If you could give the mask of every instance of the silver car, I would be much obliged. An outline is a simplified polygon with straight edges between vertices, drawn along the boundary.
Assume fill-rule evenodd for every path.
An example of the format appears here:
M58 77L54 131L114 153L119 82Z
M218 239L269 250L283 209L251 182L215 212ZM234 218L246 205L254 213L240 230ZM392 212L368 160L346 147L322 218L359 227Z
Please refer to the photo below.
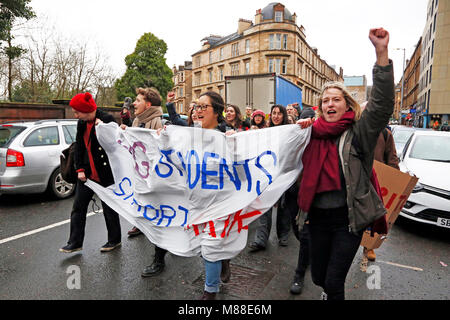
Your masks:
M74 191L74 185L63 180L60 171L60 157L61 151L68 147L76 138L77 120L49 120L14 122L0 124L0 194L19 194L48 192L61 199L69 197Z
M400 214L404 217L419 222L436 225L440 227L450 228L450 132L428 131L415 131L405 146L403 155L399 164L401 171L413 174L420 179L413 190Z

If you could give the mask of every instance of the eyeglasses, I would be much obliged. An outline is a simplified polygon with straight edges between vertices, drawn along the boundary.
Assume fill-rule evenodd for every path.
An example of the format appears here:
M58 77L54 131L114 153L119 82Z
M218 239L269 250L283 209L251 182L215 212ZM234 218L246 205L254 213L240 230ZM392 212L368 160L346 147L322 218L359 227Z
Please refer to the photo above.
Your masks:
M201 109L202 111L206 111L208 106L211 106L212 108L212 105L195 105L194 108L195 110L199 110Z

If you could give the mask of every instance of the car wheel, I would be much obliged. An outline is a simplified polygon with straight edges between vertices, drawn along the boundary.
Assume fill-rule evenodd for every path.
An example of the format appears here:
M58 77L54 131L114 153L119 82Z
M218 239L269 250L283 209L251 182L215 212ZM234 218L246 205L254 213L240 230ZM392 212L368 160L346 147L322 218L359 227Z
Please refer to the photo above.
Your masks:
M64 199L70 197L73 193L75 189L75 184L71 184L65 181L62 177L60 170L60 168L57 168L53 173L50 178L48 189L50 193L54 196L59 199Z

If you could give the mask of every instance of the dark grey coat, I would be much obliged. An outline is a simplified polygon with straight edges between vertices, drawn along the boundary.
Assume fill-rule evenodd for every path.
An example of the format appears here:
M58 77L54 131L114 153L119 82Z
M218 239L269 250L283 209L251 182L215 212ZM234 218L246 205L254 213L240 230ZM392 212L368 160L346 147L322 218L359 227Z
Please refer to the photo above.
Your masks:
M370 181L373 164L375 148L379 134L387 125L394 109L394 78L392 60L389 65L383 67L375 65L373 69L373 87L370 99L360 119L353 124L351 128L344 132L339 140L338 149L346 184L349 225L349 231L357 234L366 228L373 222L385 214L386 210ZM306 212L300 211L297 217L297 221L300 231L307 216Z

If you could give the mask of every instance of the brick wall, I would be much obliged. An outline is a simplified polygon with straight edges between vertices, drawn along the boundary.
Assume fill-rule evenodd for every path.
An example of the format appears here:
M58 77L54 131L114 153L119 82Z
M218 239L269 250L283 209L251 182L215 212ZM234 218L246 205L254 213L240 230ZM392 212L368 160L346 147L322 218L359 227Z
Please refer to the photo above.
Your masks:
M67 105L47 104L37 104L15 103L0 103L0 124L8 121L27 120L57 119L74 119L74 116L71 107ZM118 123L120 123L120 114L121 108L109 107L101 107L99 108L113 115Z

